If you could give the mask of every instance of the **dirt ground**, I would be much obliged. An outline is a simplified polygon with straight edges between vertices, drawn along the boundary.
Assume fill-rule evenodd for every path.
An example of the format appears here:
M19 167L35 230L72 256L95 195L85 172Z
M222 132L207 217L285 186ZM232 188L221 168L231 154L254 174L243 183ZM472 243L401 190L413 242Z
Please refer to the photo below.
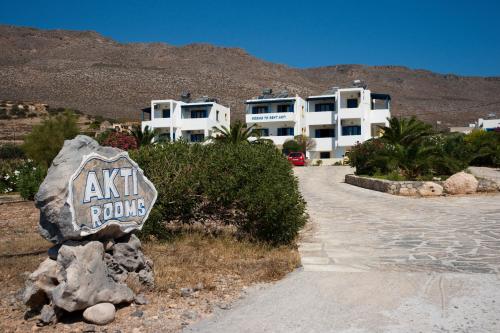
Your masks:
M51 245L37 233L38 211L31 202L0 204L0 332L135 332L175 332L190 324L208 316L217 308L224 310L230 309L233 301L244 295L246 287L256 283L276 281L300 265L299 255L295 247L286 247L274 248L264 245L241 241L227 235L212 236L195 232L190 232L166 242L152 240L143 243L144 252L153 259L156 285L155 290L144 292L149 304L145 305L131 305L118 308L115 322L105 326L90 325L84 322L80 312L65 318L59 324L42 327L37 326L38 320L36 316L30 318L20 298L26 277L46 258L46 251ZM188 295L181 295L181 288L192 288L196 290Z

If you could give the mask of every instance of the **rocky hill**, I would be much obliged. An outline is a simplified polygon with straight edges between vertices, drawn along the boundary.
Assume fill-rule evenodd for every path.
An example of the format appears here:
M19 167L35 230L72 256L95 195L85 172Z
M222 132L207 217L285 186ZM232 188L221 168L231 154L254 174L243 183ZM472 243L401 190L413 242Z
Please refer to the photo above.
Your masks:
M142 108L152 99L178 97L182 91L189 91L195 96L207 95L218 98L222 103L232 107L232 119L242 118L244 100L258 95L263 88L269 87L279 90L285 89L304 97L322 92L333 86L349 86L353 79L363 79L372 91L392 94L394 115L419 115L422 119L432 122L440 121L445 125L463 125L489 113L497 113L500 117L500 77L466 77L438 74L427 71L395 66L340 65L306 69L297 69L260 60L237 48L217 47L205 44L195 44L177 47L161 43L119 43L94 32L82 32L58 30L44 30L0 25L0 99L41 101L53 107L64 106L81 110L86 113L115 118L138 119Z

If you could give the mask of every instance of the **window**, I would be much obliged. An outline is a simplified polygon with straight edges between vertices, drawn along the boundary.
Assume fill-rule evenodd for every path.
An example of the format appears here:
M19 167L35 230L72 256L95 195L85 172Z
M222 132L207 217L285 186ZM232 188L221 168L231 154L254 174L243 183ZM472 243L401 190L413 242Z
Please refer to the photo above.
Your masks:
M329 159L331 155L330 152L320 152L320 159Z
M357 108L358 106L358 99L354 98L352 99L347 99L347 108Z
M280 113L289 112L293 112L293 105L289 104L287 105L278 105L277 108L277 112Z
M335 111L335 103L318 103L320 104L315 104L315 112L331 111Z
M361 135L361 126L357 125L353 126L342 126L342 135L344 136Z
M204 139L204 134L191 134L190 137L190 141L193 142L202 142Z
M216 114L216 121L219 121L219 112L217 109Z
M170 109L163 109L162 112L162 118L170 118Z
M277 131L277 136L293 136L294 134L294 128L278 128Z
M207 110L192 110L191 113L191 118L207 118Z
M267 128L264 128L260 129L255 129L255 131L258 135L263 136L269 136L269 129Z
M318 138L331 138L335 137L335 129L333 128L326 128L324 129L316 129L315 132L315 137Z
M257 114L268 113L268 107L266 106L255 106L253 107L252 108L252 114Z

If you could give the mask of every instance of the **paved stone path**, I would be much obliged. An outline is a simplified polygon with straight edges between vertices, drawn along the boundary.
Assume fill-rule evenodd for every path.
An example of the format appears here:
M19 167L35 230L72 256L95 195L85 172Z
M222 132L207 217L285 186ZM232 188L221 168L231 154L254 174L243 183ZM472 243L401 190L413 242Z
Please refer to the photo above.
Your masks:
M298 169L297 173L301 180L301 187L303 194L307 199L309 212L312 222L312 230L304 233L304 239L300 247L302 262L306 271L350 271L354 272L374 270L499 273L500 269L500 195L483 195L452 197L422 198L410 198L388 195L351 186L342 182L343 177L349 170L345 168L325 168L308 168Z
M343 178L350 170L344 167L309 167L295 169L304 197L307 201L311 222L303 233L299 249L304 267L277 283L253 289L229 311L220 311L210 318L186 329L191 332L342 332L350 333L373 332L500 332L500 194L431 198L405 198L359 188L343 183Z

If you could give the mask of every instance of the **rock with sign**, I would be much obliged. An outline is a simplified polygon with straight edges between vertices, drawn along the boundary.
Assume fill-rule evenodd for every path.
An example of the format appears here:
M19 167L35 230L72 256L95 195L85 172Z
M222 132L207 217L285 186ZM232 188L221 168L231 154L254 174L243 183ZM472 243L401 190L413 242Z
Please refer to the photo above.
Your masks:
M144 175L142 171L134 161L130 159L127 153L115 148L101 146L94 140L85 136L78 136L74 139L66 142L50 168L48 174L35 198L37 207L41 210L40 229L42 236L55 243L61 243L67 240L78 240L89 236L93 239L118 238L132 231L141 229L156 199L157 193L153 185Z

